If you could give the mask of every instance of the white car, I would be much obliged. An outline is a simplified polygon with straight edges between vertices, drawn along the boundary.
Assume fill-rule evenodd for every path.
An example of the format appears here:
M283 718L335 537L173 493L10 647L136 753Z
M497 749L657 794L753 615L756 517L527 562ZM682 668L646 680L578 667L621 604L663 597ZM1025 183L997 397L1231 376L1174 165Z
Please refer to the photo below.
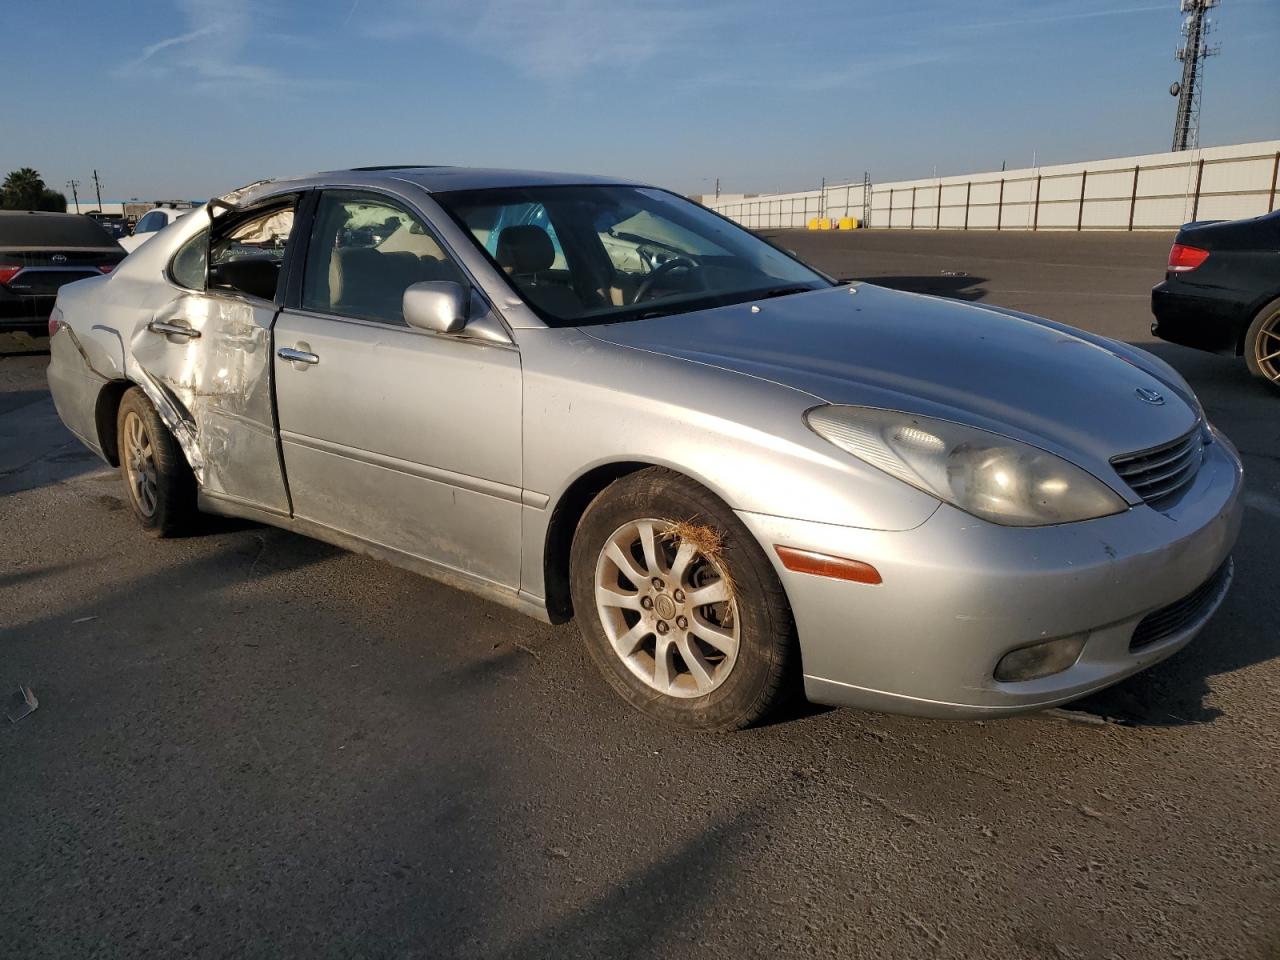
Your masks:
M131 252L148 240L154 234L183 216L190 212L190 208L184 209L179 209L164 207L156 207L144 214L139 220L132 235L120 238L119 243L127 252Z

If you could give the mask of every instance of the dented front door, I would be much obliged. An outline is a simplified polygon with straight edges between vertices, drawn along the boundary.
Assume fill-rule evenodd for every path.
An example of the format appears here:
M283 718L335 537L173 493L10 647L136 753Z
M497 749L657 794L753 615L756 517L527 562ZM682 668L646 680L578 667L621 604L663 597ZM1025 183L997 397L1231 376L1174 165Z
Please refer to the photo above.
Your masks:
M289 508L280 462L272 406L271 325L277 311L273 303L250 296L221 291L215 293L179 292L176 297L155 311L150 321L136 329L131 348L149 387L160 393L173 409L178 421L174 432L188 457L204 495L287 515Z

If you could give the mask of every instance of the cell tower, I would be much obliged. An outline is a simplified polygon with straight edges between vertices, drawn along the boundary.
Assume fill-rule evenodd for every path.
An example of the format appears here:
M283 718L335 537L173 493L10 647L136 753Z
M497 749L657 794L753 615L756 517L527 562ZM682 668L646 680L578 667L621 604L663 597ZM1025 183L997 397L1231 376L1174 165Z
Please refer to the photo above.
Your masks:
M1203 60L1220 52L1220 45L1207 43L1206 38L1214 27L1206 13L1218 4L1220 0L1180 0L1180 12L1186 15L1180 31L1185 39L1174 55L1183 64L1182 79L1170 85L1170 93L1178 98L1172 149L1176 151L1195 149L1199 143L1199 123L1203 76Z

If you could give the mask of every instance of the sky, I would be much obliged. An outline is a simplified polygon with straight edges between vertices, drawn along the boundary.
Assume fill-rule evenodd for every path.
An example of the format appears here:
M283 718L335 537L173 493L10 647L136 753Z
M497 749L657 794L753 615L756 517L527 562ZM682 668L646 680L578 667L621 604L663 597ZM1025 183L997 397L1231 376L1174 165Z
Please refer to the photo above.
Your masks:
M253 180L356 165L438 163L564 170L636 178L688 193L745 192L811 189L820 183L919 177L1151 152L1168 150L1176 105L1167 88L1177 78L1178 0L699 0L40 0L6 5L0 40L0 175L19 166L35 166L54 189L75 177L85 198L95 167L104 181L103 199L204 199ZM1280 0L1225 0L1212 14L1222 54L1208 61L1200 141L1206 146L1280 138Z

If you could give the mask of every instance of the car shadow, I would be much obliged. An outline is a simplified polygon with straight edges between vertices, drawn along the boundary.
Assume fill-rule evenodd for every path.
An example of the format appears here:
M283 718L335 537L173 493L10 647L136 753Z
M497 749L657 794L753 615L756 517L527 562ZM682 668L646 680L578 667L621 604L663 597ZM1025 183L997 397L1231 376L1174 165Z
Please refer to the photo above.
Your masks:
M659 956L683 923L687 923L706 904L715 881L729 872L734 861L754 856L764 817L751 809L717 820L646 867L627 876L604 893L531 932L497 955L505 960L518 960L580 954L626 960Z
M871 284L897 290L949 298L969 302L982 301L989 291L984 285L988 278L973 276L960 272L945 272L934 275L883 275L859 277L858 279Z
M48 335L19 330L0 331L0 357L29 355L34 354L49 354L49 340Z
M49 397L49 390L17 390L9 392L0 392L0 416L31 405Z

